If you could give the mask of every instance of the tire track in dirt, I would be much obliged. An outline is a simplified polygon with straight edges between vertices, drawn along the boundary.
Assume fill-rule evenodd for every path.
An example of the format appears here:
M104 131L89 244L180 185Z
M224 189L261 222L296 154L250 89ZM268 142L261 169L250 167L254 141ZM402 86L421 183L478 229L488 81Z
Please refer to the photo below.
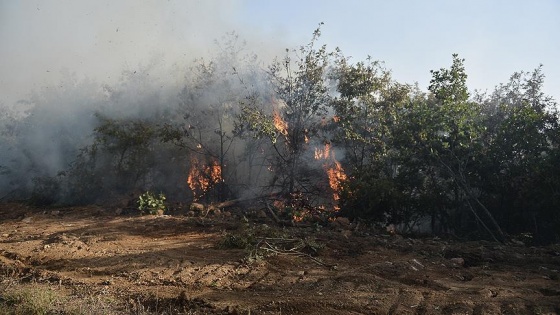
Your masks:
M240 314L334 314L451 314L459 313L478 314L523 314L560 312L559 272L560 260L560 247L539 248L511 247L485 243L457 243L439 240L409 239L397 236L383 236L367 231L368 235L325 227L320 231L301 228L277 228L282 233L292 233L298 237L314 237L325 245L316 257L332 268L320 265L305 257L274 255L249 263L244 250L219 248L217 244L225 230L232 231L233 223L219 219L160 216L126 217L104 214L98 207L61 209L55 217L50 210L37 210L20 207L21 212L0 220L0 249L0 280L28 284L41 284L65 288L72 292L110 295L136 307L153 306L158 302L178 309L186 305L199 308L213 314L228 314L238 309ZM459 267L450 260L461 254L466 263ZM10 210L0 205L0 214Z

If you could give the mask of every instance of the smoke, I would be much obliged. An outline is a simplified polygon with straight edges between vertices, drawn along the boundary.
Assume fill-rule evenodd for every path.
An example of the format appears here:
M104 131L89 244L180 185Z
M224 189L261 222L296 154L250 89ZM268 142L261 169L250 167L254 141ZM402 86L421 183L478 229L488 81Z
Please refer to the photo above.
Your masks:
M252 104L270 115L275 92L264 71L276 56L284 56L286 48L294 45L252 35L232 19L242 2L194 1L143 2L131 1L82 3L37 1L18 4L2 4L2 12L11 12L0 28L0 40L10 44L0 47L3 60L0 64L0 90L2 111L0 117L0 199L31 199L39 203L92 202L109 202L112 195L147 189L165 192L173 201L188 197L187 177L194 157L203 165L219 165L223 180L215 190L219 199L235 196L252 197L277 174L268 170L278 157L272 150L269 139L239 138L236 122L240 104ZM307 177L320 178L315 174L325 175L323 162L315 160L311 149L301 155L302 168L309 170ZM325 145L323 140L310 143L310 148ZM341 151L336 156L339 160L344 155Z
M136 121L160 119L159 123L181 123L185 109L184 104L195 101L199 114L213 105L239 101L247 91L264 88L256 73L260 63L271 59L270 52L281 52L288 44L250 36L250 30L245 30L232 18L241 5L241 1L97 1L93 2L55 1L4 2L0 4L0 98L0 196L25 197L37 187L37 179L52 178L54 185L60 185L58 181L76 160L81 151L94 143L94 129L100 125L99 114L110 119ZM216 82L206 84L200 80L196 67L203 63L216 65L217 74L212 77ZM224 126L224 131L231 135L234 125ZM216 131L211 122L206 127L211 134ZM196 99L184 100L185 95L190 95ZM255 46L266 46L268 50L262 50Z
M183 79L185 69L193 59L210 55L215 48L214 41L228 32L235 31L251 44L280 49L286 46L282 43L275 43L265 38L252 38L250 30L244 30L234 19L241 6L241 1L141 1L126 0L117 2L113 1L78 2L74 1L48 1L2 2L0 6L0 39L3 44L0 48L0 70L2 74L0 85L1 103L10 104L29 96L29 92L47 86L53 88L68 72L75 74L78 79L88 78L100 82L111 84L117 82L123 71L135 72L140 65L158 60L158 67L150 69L151 78L164 78L166 83L173 84Z

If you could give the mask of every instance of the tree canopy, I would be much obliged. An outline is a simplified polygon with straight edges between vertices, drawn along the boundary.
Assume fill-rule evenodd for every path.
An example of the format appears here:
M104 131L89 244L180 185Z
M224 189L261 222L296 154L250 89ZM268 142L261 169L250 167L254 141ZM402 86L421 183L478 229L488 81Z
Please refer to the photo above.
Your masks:
M94 95L86 95L94 110L72 112L73 116L49 116L49 125L57 125L53 147L37 146L54 158L53 150L60 150L55 169L28 149L45 137L45 115L63 96L38 98L28 114L15 120L8 112L1 117L0 140L3 148L0 169L3 199L25 199L44 204L94 202L104 195L149 189L166 192L170 199L218 201L252 195L282 196L291 200L280 210L297 220L319 213L324 217L344 216L357 220L398 225L404 232L423 231L428 233L469 238L481 237L501 241L516 235L528 235L537 243L557 242L560 238L560 128L556 101L543 92L544 75L542 65L531 72L515 72L508 81L486 94L470 92L467 85L468 72L463 59L453 53L450 66L430 71L431 81L425 93L417 86L397 82L383 63L372 58L354 62L337 49L331 51L321 43L319 27L308 44L294 50L287 50L285 56L264 67L255 55L247 52L234 33L221 42L221 53L208 60L197 59L189 70L182 88L172 91L173 97L163 98L160 93L134 93L132 80L116 88L105 87L105 97L92 102ZM109 108L128 102L138 105L133 115L117 113ZM87 132L79 134L71 132L80 117L87 117Z

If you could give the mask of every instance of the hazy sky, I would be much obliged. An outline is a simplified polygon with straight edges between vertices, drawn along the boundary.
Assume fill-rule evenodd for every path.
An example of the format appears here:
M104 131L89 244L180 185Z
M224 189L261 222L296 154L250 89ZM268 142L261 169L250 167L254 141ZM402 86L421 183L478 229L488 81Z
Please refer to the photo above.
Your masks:
M546 77L545 92L560 100L560 0L466 0L462 1L438 0L361 0L330 1L326 0L283 0L187 1L52 0L22 1L0 0L0 103L8 105L27 97L31 91L55 85L70 72L80 79L87 77L103 83L115 82L123 70L133 70L143 65L158 64L153 74L173 80L180 78L182 69L196 57L205 56L215 48L213 41L233 30L248 42L249 48L266 60L275 55L282 56L284 48L293 47L307 43L319 22L324 22L322 41L332 48L339 47L358 62L370 54L375 60L383 60L398 81L409 83L418 82L425 90L430 78L429 70L450 66L452 53L457 53L466 60L469 89L492 89L497 83L505 83L513 72L521 70L531 71L542 63Z

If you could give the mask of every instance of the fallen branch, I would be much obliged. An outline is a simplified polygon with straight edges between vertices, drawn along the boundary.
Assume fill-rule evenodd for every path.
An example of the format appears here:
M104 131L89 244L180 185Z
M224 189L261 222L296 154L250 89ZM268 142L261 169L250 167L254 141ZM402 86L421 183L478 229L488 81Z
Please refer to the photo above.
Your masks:
M286 224L290 224L291 222L284 220L280 220L274 211L268 203L269 202L265 202L265 205L267 209L271 215L273 219L277 224L281 225Z
M244 200L238 199L234 199L236 200L231 200L222 202L215 204L210 204L208 205L200 203L191 203L190 208L192 210L198 211L201 212L205 212L204 216L206 216L212 211L214 211L234 206Z
M191 210L201 211L205 211L206 210L208 212L225 208L227 208L235 206L242 202L253 200L260 198L261 197L255 197L253 198L241 198L224 201L223 202L206 204L194 202L190 205Z
M290 255L307 258L320 265L329 268L336 268L336 264L328 264L306 253L300 251L300 247L296 246L292 248L288 249L283 249L270 243L269 241L275 241L286 244L286 243L301 242L303 241L300 239L293 239L271 238L265 238L257 243L256 248L279 255Z

